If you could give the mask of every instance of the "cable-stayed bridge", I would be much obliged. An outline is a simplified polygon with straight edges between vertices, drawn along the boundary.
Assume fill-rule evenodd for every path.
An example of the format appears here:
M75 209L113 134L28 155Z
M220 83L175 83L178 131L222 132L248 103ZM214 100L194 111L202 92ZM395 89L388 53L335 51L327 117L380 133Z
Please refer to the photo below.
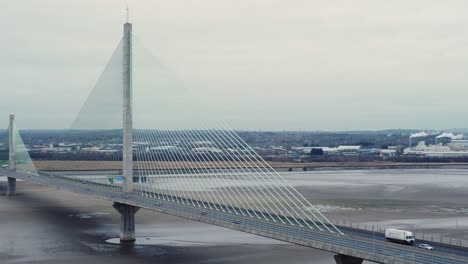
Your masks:
M10 115L9 136L9 169L0 168L0 174L8 177L8 189L10 196L16 194L16 178L112 201L121 215L121 241L133 241L135 237L135 215L140 208L148 209L220 226L336 253L335 257L336 263L361 263L366 260L382 263L468 263L468 248L440 243L435 251L426 251L415 247L386 242L381 233L358 230L335 225L315 207L312 201L302 195L279 174L233 131L213 117L203 104L182 85L173 74L134 37L131 23L124 24L124 35L92 91L68 131L57 140L60 151L50 153L26 147L15 125L14 115ZM31 159L41 159L37 163Z

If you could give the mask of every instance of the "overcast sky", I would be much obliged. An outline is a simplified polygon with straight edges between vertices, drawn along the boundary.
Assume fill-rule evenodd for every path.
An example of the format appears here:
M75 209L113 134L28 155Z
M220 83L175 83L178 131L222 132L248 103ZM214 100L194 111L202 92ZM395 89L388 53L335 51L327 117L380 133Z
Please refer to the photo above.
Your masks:
M218 118L226 121L232 128L254 130L358 130L396 128L451 128L468 127L468 3L464 0L457 1L421 0L382 0L264 1L260 0L144 1L128 0L135 35L175 73L178 77ZM0 128L6 127L9 112L16 112L19 128L66 128L70 125L116 47L122 35L122 25L125 19L125 1L107 0L48 0L32 1L2 1L0 20L2 26L0 50Z

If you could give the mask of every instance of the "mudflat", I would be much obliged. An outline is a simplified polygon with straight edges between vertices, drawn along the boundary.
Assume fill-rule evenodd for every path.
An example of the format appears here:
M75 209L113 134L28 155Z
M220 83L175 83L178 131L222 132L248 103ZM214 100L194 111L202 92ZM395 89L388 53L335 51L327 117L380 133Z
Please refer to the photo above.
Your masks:
M119 227L119 216L109 202L25 182L18 182L19 195L14 197L0 196L0 263L84 263L88 264L107 263L257 263L305 263L334 264L333 254L260 237L141 209L136 215L138 243L135 247L107 243L106 240L118 237ZM329 218L340 223L349 223L397 228L468 240L468 169L452 168L389 169L319 170L303 172L282 172L282 176L297 189ZM5 194L6 182L0 182L0 193Z
M134 246L115 245L105 241L119 236L119 216L112 207L110 202L54 189L25 182L18 182L19 195L12 197L5 196L6 182L0 182L0 263L11 264L37 263L42 264L95 264L110 263L117 264L130 263L134 264L151 263L171 264L176 263L250 263L254 264L271 263L306 263L329 264L334 263L332 254L326 252L298 246L184 219L141 209L136 216L136 232L141 243Z

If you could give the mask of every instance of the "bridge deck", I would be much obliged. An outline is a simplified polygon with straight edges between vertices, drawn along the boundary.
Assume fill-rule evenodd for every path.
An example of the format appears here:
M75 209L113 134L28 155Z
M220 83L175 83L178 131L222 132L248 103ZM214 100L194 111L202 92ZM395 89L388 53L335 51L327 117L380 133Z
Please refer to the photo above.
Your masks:
M136 206L189 219L203 222L236 230L310 247L328 251L357 257L379 263L426 263L443 264L468 263L468 249L445 246L432 252L409 246L401 245L384 241L382 236L377 235L375 240L369 236L368 232L356 230L343 230L348 232L344 235L336 234L270 221L228 213L217 210L211 210L201 207L196 207L170 201L157 199L144 192L139 191L129 194L122 193L120 187L104 185L88 182L84 184L80 181L64 177L57 177L52 178L46 175L39 176L25 173L15 172L5 169L0 169L0 175L8 176L86 195Z

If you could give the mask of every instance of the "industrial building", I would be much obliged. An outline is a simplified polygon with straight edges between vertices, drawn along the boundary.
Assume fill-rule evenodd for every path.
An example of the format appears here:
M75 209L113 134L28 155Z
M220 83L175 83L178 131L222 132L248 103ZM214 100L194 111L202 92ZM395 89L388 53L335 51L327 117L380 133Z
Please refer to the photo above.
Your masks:
M462 134L458 135L455 135L451 133L443 133L436 137L436 143L432 145L426 145L426 141L419 141L417 145L413 147L411 144L408 148L404 150L404 155L411 155L433 157L463 157L468 156L468 140L466 140ZM416 138L414 133L410 138L410 143L412 138ZM448 143L444 143L443 139L448 141ZM440 141L443 141L441 144Z

